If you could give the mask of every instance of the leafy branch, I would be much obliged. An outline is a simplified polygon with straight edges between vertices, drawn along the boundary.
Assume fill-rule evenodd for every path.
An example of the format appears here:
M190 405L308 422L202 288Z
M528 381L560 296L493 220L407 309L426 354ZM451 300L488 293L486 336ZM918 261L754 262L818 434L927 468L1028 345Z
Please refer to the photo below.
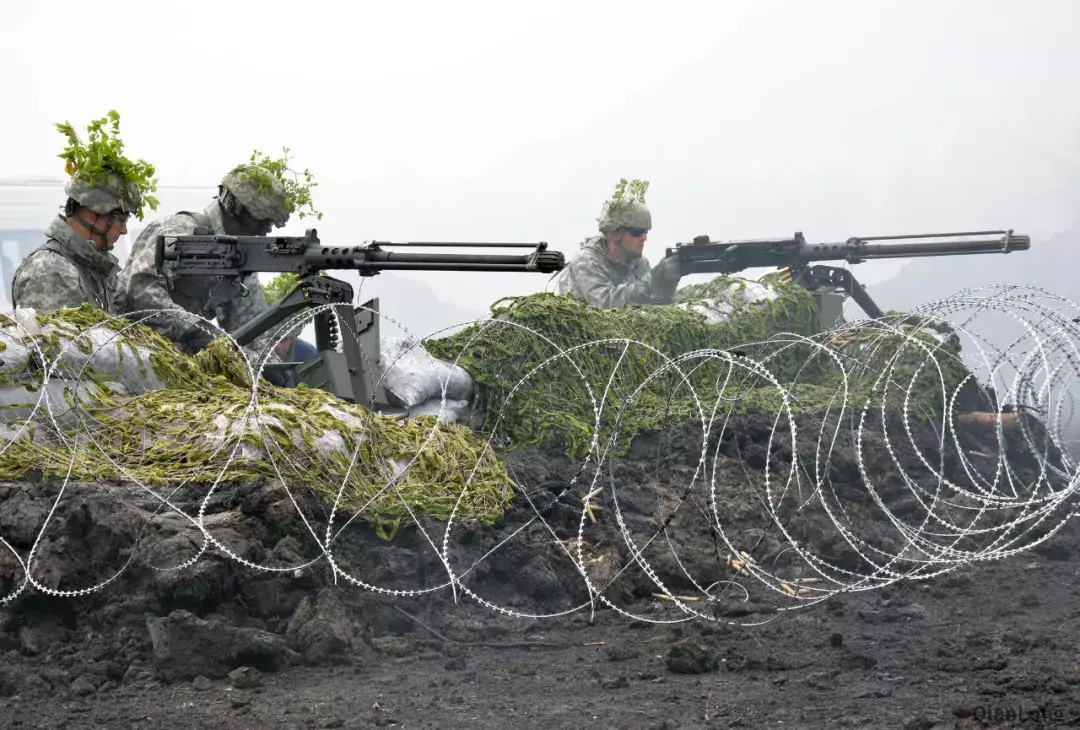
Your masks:
M289 148L283 148L283 157L275 159L256 150L250 155L249 163L268 172L269 176L257 170L245 169L243 165L238 166L233 172L240 172L242 178L254 182L258 191L263 192L271 188L274 180L279 181L285 188L285 206L289 213L297 212L301 220L310 214L320 221L324 214L314 208L311 193L312 188L317 187L318 183L314 183L312 174L308 169L298 172L289 167ZM304 211L305 206L309 212Z
M103 184L111 185L110 176L120 177L120 184L128 189L117 192L124 194L133 189L138 192L134 213L139 220L143 220L144 206L149 206L151 210L156 210L159 201L150 194L157 190L156 167L142 159L133 162L123 154L124 144L120 137L118 111L110 110L105 117L91 121L87 128L88 141L85 145L69 122L56 123L55 127L66 137L68 145L58 156L65 161L65 171L68 175L86 180L93 187Z
M619 182L615 185L615 190L609 202L611 209L622 207L630 203L635 202L645 205L646 201L646 194L649 186L649 182L645 180L635 179L629 181L625 178L621 178Z
M299 281L297 276L290 272L282 272L275 277L269 282L263 286L265 297L268 304L272 306L284 298Z

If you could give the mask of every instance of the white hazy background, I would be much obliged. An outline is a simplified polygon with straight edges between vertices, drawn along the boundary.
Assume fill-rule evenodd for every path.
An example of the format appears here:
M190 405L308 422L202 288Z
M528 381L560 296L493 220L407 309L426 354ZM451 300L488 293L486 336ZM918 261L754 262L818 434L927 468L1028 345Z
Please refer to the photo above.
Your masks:
M810 240L837 240L852 236L1012 227L1038 241L1075 223L1080 195L1080 3L1076 0L734 1L412 2L141 1L10 0L0 7L0 99L0 176L61 176L59 120L79 127L116 108L129 154L155 163L162 186L211 186L255 148L274 154L286 145L322 185L314 191L323 222L291 220L286 234L316 225L323 239L343 244L369 240L544 240L570 255L595 229L595 218L619 177L648 179L654 224L646 254L655 264L666 246L705 233L720 239L784 236L801 229ZM496 297L545 289L545 275L415 274L445 300L482 312ZM860 278L872 284L897 273L902 261L861 265Z

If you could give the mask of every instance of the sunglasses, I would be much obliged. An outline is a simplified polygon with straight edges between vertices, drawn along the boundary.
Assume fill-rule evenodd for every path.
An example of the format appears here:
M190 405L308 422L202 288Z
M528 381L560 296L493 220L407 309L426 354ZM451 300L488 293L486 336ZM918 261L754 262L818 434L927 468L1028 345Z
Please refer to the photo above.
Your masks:
M647 228L628 227L626 230L629 235L636 238L639 238L643 236L647 233L649 229Z

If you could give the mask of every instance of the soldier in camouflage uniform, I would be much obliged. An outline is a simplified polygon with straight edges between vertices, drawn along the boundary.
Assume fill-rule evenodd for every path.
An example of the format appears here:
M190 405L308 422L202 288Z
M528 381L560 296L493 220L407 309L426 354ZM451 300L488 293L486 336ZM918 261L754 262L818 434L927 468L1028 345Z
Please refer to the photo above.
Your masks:
M117 284L118 260L111 252L118 239L127 232L126 224L131 212L139 209L141 195L134 186L127 185L116 174L94 186L81 177L72 177L64 188L68 197L63 212L50 222L45 230L46 242L26 256L14 274L12 285L13 307L29 307L43 313L87 303L110 314L117 314L115 297Z
M681 275L676 258L666 258L652 269L642 253L651 225L651 214L643 204L635 201L621 204L616 207L606 204L599 220L600 235L587 239L560 275L555 290L557 294L567 294L584 299L592 306L604 309L650 303L672 303Z
M153 222L143 230L133 245L130 256L120 276L118 300L122 312L131 313L146 310L183 309L212 321L216 318L221 328L230 334L269 308L257 274L250 275L241 282L247 293L231 282L216 282L194 277L174 278L171 262L164 262L163 275L156 272L154 242L157 235L191 235L196 227L207 227L215 233L233 235L267 235L273 227L284 227L290 215L290 206L284 185L265 169L245 164L227 174L220 183L217 195L202 212L181 212ZM196 323L167 315L149 318L135 317L174 342L179 349L190 354L199 351L209 343L211 337ZM268 333L249 344L247 350L260 358L270 344ZM272 352L268 362L277 362L276 356ZM253 172L259 183L249 178Z

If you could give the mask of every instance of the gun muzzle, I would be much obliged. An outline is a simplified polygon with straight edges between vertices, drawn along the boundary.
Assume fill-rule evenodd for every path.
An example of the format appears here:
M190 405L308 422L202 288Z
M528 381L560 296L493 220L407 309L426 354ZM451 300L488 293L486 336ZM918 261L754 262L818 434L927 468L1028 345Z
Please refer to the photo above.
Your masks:
M869 259L984 254L1005 253L1029 250L1031 246L1030 236L1014 234L1011 229L995 231L977 231L971 232L871 237L851 239L858 257ZM1000 238L985 238L970 240L935 241L931 239L987 236L1000 234ZM923 239L917 242L897 243L884 243L890 241L912 240ZM818 247L812 243L811 248Z
M1011 235L1006 238L1005 252L1029 250L1031 246L1031 241L1029 236L1023 235Z

